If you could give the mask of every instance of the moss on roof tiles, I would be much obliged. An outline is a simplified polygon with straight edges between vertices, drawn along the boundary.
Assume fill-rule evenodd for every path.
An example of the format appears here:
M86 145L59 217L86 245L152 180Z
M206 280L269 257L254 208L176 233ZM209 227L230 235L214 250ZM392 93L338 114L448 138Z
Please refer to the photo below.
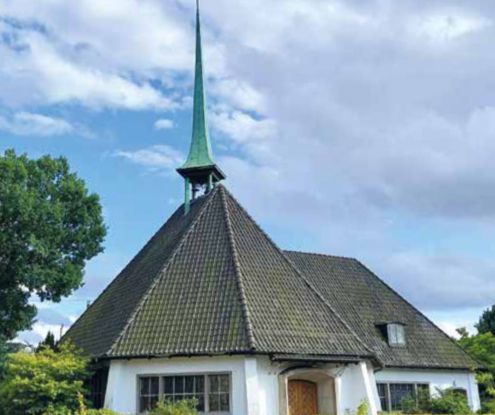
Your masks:
M209 194L194 201L188 214L180 207L69 330L64 338L70 339L94 357L118 358L122 357L252 353L345 358L370 356L389 366L408 367L471 368L476 364L427 319L355 259L281 251L223 186L219 185ZM406 322L408 343L406 348L390 348L375 323L396 319L398 314Z
M363 340L377 355L386 366L396 367L459 368L470 369L478 365L446 335L421 313L358 261L354 259L307 253L286 251L286 253L291 260L316 287L345 319ZM396 321L398 317L406 324L407 347L390 347L377 326L378 323L385 321Z

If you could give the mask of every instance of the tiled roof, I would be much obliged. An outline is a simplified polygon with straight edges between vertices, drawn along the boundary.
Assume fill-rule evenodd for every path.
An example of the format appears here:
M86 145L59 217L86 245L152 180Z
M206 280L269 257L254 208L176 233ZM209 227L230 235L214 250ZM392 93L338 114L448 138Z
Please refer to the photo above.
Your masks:
M371 357L390 366L404 366L471 367L473 362L435 326L355 260L282 251L278 248L223 186L219 185L209 194L194 201L188 214L180 207L137 255L74 324L65 336L94 357L134 357L247 353L257 353L291 356L313 356L318 361L333 357L349 362L358 357ZM374 324L396 318L398 315L407 322L408 346L403 349L391 349Z
M386 366L418 368L424 367L453 368L472 368L478 365L442 331L414 307L387 285L356 259L287 251L286 254L295 265L315 286L322 294L346 320L370 349L372 349ZM407 343L405 347L390 347L385 337L377 325L384 322L397 322L397 320L405 324Z
M208 195L195 201L186 216L180 207L151 240L71 328L65 337L95 357L161 356L252 352L267 353L286 353L367 356L372 354L355 334L296 269L287 258L251 219L227 190L221 184Z

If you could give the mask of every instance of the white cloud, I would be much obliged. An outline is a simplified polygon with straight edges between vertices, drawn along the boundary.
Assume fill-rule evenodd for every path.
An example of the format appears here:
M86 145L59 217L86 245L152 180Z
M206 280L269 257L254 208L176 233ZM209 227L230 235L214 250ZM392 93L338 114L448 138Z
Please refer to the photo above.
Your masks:
M68 330L69 326L65 326L56 324L49 324L42 322L37 322L33 324L31 331L20 332L17 339L30 345L35 346L41 341L45 339L48 332L52 332L57 340Z
M12 117L8 118L0 116L0 129L16 135L27 136L51 136L68 134L74 132L74 126L65 120L34 113L24 112L17 112Z
M263 140L274 137L276 133L276 126L273 120L265 119L256 119L247 113L239 111L235 111L231 112L226 112L212 113L211 118L212 126L223 133L229 136L230 139L240 143L247 143L249 142Z
M128 151L120 150L115 152L114 156L123 158L135 164L145 167L147 170L157 172L173 172L177 166L185 160L181 152L167 145L155 145L153 146L133 151Z
M142 3L131 0L120 2L119 7L108 7L95 0L85 0L72 5L64 2L55 2L34 5L23 1L0 5L0 14L9 18L1 21L0 30L4 40L0 42L2 65L0 69L0 100L4 105L11 106L75 103L98 108L106 107L130 109L169 109L175 106L173 99L167 97L157 88L151 85L151 80L160 79L165 82L173 75L170 70L184 69L192 56L192 40L185 20L177 23L178 10L170 5L161 7L157 2Z
M154 124L154 128L157 130L163 130L170 129L174 128L175 125L173 120L169 119L158 119Z
M490 20L485 17L464 15L461 13L453 11L454 12L436 13L424 16L413 20L411 26L411 30L418 35L427 39L435 43L450 41L466 35L474 33L487 27L491 24Z
M230 185L255 216L278 228L302 230L311 248L362 257L375 268L397 281L407 276L420 282L423 291L428 280L439 307L461 307L470 291L451 288L463 280L484 281L492 268L490 243L480 246L472 256L464 253L464 236L469 229L471 242L495 231L495 168L491 159L495 148L495 101L492 82L495 65L493 46L495 8L486 2L417 1L257 0L220 0L203 4L205 66L212 106L211 126L222 133L218 144L229 149L229 157L220 158ZM93 0L37 2L20 0L0 3L0 14L13 18L1 22L0 101L9 106L75 103L96 108L147 109L168 110L189 102L183 91L190 86L193 61L192 1L124 0L116 3ZM134 151L120 150L116 155L155 172L169 172L184 160L178 151L168 146L155 146ZM415 286L404 284L402 292L424 305ZM451 247L445 229L460 233L462 241ZM424 241L437 247L433 254L422 248ZM475 294L473 304L489 301L486 296ZM472 258L477 255L489 258L480 265ZM382 260L384 251L397 261ZM439 258L453 258L443 265Z

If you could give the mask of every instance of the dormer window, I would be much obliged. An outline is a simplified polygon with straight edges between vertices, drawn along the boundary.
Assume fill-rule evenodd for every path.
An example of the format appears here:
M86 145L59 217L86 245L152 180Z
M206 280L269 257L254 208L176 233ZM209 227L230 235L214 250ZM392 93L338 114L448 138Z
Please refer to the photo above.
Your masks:
M400 323L387 323L387 334L388 342L390 346L395 347L405 346L406 344L405 329L405 325Z

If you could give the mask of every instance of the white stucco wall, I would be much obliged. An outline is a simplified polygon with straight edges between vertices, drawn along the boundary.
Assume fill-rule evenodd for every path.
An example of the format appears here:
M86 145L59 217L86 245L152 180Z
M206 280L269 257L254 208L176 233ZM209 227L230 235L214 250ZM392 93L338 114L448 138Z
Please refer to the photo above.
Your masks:
M370 364L363 362L359 364L352 364L345 367L341 373L339 382L340 384L340 399L338 399L338 414L344 414L349 411L354 412L363 400L367 400L370 406L370 413L375 414L380 407L376 404L378 397L375 378L373 370Z
M248 414L246 395L245 357L202 357L200 358L143 359L123 360L112 360L110 367L105 403L105 407L123 414L136 414L138 390L137 380L139 375L185 374L189 373L230 372L232 381L231 390L232 394L231 401L234 410L233 415L241 415Z
M294 372L289 364L271 362L267 356L228 356L218 357L115 360L111 362L105 402L106 407L123 414L137 414L138 377L146 375L212 373L227 372L231 374L231 393L232 415L282 415L287 413L287 398L286 394L287 380ZM429 383L432 393L439 387L444 388L453 386L465 388L468 392L469 403L475 410L479 408L479 396L474 374L467 372L452 371L384 370L374 372L372 366L365 361L358 364L321 366L315 371L332 377L336 392L336 408L339 415L355 410L365 398L370 402L370 414L375 415L380 406L376 385L377 382L420 382Z
M333 382L326 383L336 388L335 394L337 414L344 414L348 411L354 411L365 398L370 402L370 414L376 414L378 397L373 369L370 364L363 362L359 364L354 364L345 366L328 364L320 367L316 370L315 381L323 372L333 377ZM298 371L305 374L302 378L307 379L308 369L299 369L292 372L288 364L276 363L272 362L266 357L256 357L259 398L258 412L248 415L287 415L287 397L286 392L287 380L286 376L279 376L282 371L290 377L298 378ZM319 384L319 394L325 396L333 395L333 393L322 393L321 388L325 382Z
M478 410L480 407L479 392L474 373L466 371L413 370L385 369L375 373L376 382L416 382L429 383L430 387L430 393L435 395L437 388L444 389L451 387L458 387L463 388L467 391L469 404L473 410Z

